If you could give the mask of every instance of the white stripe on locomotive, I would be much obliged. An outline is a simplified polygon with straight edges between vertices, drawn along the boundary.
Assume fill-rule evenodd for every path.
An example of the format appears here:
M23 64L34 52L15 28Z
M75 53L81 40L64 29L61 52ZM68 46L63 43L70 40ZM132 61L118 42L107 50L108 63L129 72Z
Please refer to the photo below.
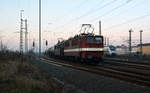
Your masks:
M94 52L99 51L97 52L102 51L103 51L103 48L76 48L74 49L65 49L64 52L78 52L87 51Z

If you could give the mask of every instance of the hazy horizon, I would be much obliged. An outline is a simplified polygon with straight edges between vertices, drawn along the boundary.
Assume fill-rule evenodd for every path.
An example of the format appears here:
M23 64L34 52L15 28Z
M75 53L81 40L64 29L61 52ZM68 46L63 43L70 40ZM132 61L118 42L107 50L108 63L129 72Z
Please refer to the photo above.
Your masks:
M87 24L85 23L92 24L95 28L95 33L98 34L98 23L100 19L102 22L102 35L103 35L109 38L111 44L115 45L128 44L122 41L128 40L128 36L129 32L128 32L131 28L134 32L133 31L132 35L133 45L139 43L139 31L143 29L143 43L150 43L150 20L149 22L150 16L150 1L142 0L87 0L42 0L42 47L43 51L45 48L45 40L48 40L49 44L49 47L57 43L57 38L62 38L66 39L69 37L73 36L78 33L81 26L81 24ZM19 50L19 40L20 34L18 33L20 30L20 10L24 10L23 14L23 18L28 20L29 42L30 49L32 46L32 42L34 41L36 42L36 46L38 49L38 0L1 0L0 7L1 14L0 21L1 19L0 28L0 40L2 40L5 46L6 45L7 45L9 49L15 50Z

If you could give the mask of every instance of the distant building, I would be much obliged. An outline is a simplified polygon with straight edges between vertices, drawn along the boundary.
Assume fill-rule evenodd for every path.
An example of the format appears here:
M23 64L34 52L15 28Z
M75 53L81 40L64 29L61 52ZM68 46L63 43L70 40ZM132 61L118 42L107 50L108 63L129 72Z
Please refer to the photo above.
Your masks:
M121 46L117 46L116 49L116 54L121 55L129 54L130 53L129 48L128 46L122 44ZM132 54L136 54L138 51L137 50L137 46L132 46L132 51L131 52Z
M143 54L148 55L150 55L150 43L144 43L143 45L142 43L142 48ZM140 45L141 47L140 43L138 46L137 44L137 50L140 54Z
M132 51L130 52L135 53L137 53L138 52L137 47L138 46L132 46Z

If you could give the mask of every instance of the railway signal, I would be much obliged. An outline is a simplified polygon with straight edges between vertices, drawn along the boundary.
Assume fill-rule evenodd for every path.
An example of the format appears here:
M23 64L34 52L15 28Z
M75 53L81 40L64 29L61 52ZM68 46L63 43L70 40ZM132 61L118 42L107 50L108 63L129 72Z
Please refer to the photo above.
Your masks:
M46 39L46 46L48 46L48 41Z
M35 49L35 41L33 41L32 48L33 46L33 52Z
M32 45L34 49L35 45L35 42L33 40L33 45Z
M46 49L47 51L48 42L46 39Z

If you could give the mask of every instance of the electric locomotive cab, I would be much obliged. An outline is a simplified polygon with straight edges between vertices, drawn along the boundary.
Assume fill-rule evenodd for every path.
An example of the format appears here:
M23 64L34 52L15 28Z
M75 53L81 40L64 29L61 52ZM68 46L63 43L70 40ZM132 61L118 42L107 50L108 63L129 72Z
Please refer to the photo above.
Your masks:
M102 59L103 53L103 37L98 35L87 35L85 36L85 40L84 44L85 42L84 46L85 44L84 48L81 48L85 51L82 52L82 57L86 59L91 60L100 61Z

